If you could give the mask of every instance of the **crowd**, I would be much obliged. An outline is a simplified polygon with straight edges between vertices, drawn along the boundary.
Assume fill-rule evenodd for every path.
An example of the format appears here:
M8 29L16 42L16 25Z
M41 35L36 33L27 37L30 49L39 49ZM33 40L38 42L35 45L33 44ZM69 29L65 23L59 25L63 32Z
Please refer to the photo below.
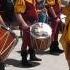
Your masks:
M22 61L21 61L23 66L30 67L32 67L31 61L39 61L43 60L41 59L37 57L36 58L35 52L36 52L34 48L31 44L30 33L30 26L35 22L42 22L47 23L51 26L52 30L52 34L51 38L52 36L51 40L50 51L49 49L50 54L59 54L63 52L63 50L59 48L58 35L61 28L61 24L62 24L60 17L61 13L62 15L62 10L63 4L62 6L61 0L0 0L0 24L5 25L9 27L10 27L17 24L18 26L19 24L19 28L22 33L22 40L21 53ZM4 66L4 62L0 62L0 70L5 70ZM30 54L30 60L27 59L27 55ZM29 49L26 48L28 47ZM70 67L70 64L69 65Z

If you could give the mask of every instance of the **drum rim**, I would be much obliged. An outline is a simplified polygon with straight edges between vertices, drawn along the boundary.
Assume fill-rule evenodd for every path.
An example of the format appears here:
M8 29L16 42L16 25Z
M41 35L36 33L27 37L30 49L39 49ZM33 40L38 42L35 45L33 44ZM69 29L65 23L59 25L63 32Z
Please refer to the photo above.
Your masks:
M50 25L46 23L38 22L30 26L30 32L31 36L37 39L45 39L51 37L52 33L52 29ZM39 37L34 35L31 31L33 26L37 24L39 25L39 23L42 24L47 24L47 25L51 30L51 35L47 35L42 37L41 36Z

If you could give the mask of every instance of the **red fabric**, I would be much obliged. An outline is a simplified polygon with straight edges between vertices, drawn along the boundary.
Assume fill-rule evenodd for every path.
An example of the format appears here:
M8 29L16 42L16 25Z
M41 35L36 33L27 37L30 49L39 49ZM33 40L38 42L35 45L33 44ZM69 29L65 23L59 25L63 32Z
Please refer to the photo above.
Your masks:
M29 3L30 2L25 1L26 6L26 10L24 14L22 14L23 18L26 20L30 21L30 23L33 19L34 22L34 20L38 20L38 16L36 12L35 7L34 8L33 4Z
M24 50L28 49L27 48L27 46L30 48L32 48L31 43L31 37L30 32L30 28L26 29L23 29L21 26L20 29L23 33L21 34L23 34L22 37L22 45L21 49ZM26 23L31 24L29 22Z
M25 1L26 6L26 10L24 14L22 14L22 15L24 19L27 23L29 25L30 25L36 20L38 20L38 16L36 12L35 7L34 8L33 4L29 3L30 2ZM21 27L22 32L23 32L22 45L21 49L24 50L27 48L27 45L30 49L32 47L31 44L30 31L30 29L22 29Z
M52 30L52 41L58 41L58 36L60 28L60 21L59 23L55 21L54 20L51 24Z
M61 12L61 8L59 6L58 0L55 0L55 5L53 5L54 10L57 15Z
M60 22L56 22L56 19L55 18L50 10L50 6L48 6L47 9L48 9L48 13L50 18L49 18L51 22L52 32L52 41L57 41L58 39L58 35L59 31L61 22L60 24ZM57 16L57 17L61 18L59 17L61 12L61 8L59 6L58 0L55 0L55 5L52 6Z
M26 46L31 47L31 41L29 29L25 30L23 30L23 36L22 41L23 39L22 48L23 50L27 48L28 47Z
M55 0L55 5L52 6L57 16L59 17L59 16L61 12L61 8L59 6L58 0ZM48 13L48 15L52 18L54 18L54 15L53 17L49 4L47 7Z

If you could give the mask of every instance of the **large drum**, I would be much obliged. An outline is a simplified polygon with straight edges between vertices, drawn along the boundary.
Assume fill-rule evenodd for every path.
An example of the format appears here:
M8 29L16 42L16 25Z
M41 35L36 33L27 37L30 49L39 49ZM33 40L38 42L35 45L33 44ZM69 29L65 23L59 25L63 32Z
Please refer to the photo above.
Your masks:
M15 46L17 42L17 39L14 33L13 33L9 30L3 26L1 24L0 26L0 61L4 61L10 52Z
M48 24L39 22L34 24L33 24L30 29L31 39L32 46L36 49L36 50L41 51L45 50L50 46L51 40L52 29L51 28Z

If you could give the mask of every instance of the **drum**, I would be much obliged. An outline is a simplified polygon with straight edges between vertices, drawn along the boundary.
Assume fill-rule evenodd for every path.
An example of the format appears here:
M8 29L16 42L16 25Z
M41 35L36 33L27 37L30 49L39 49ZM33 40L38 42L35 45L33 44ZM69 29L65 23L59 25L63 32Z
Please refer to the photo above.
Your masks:
M12 30L10 30L5 27L1 25L0 26L0 61L4 61L7 57L10 52L15 46L17 42L17 38L13 32L10 31Z
M30 30L31 38L31 42L33 47L38 51L44 51L45 50L50 46L51 42L51 38L52 30L50 26L48 24L39 22L37 23L36 23L32 25Z

